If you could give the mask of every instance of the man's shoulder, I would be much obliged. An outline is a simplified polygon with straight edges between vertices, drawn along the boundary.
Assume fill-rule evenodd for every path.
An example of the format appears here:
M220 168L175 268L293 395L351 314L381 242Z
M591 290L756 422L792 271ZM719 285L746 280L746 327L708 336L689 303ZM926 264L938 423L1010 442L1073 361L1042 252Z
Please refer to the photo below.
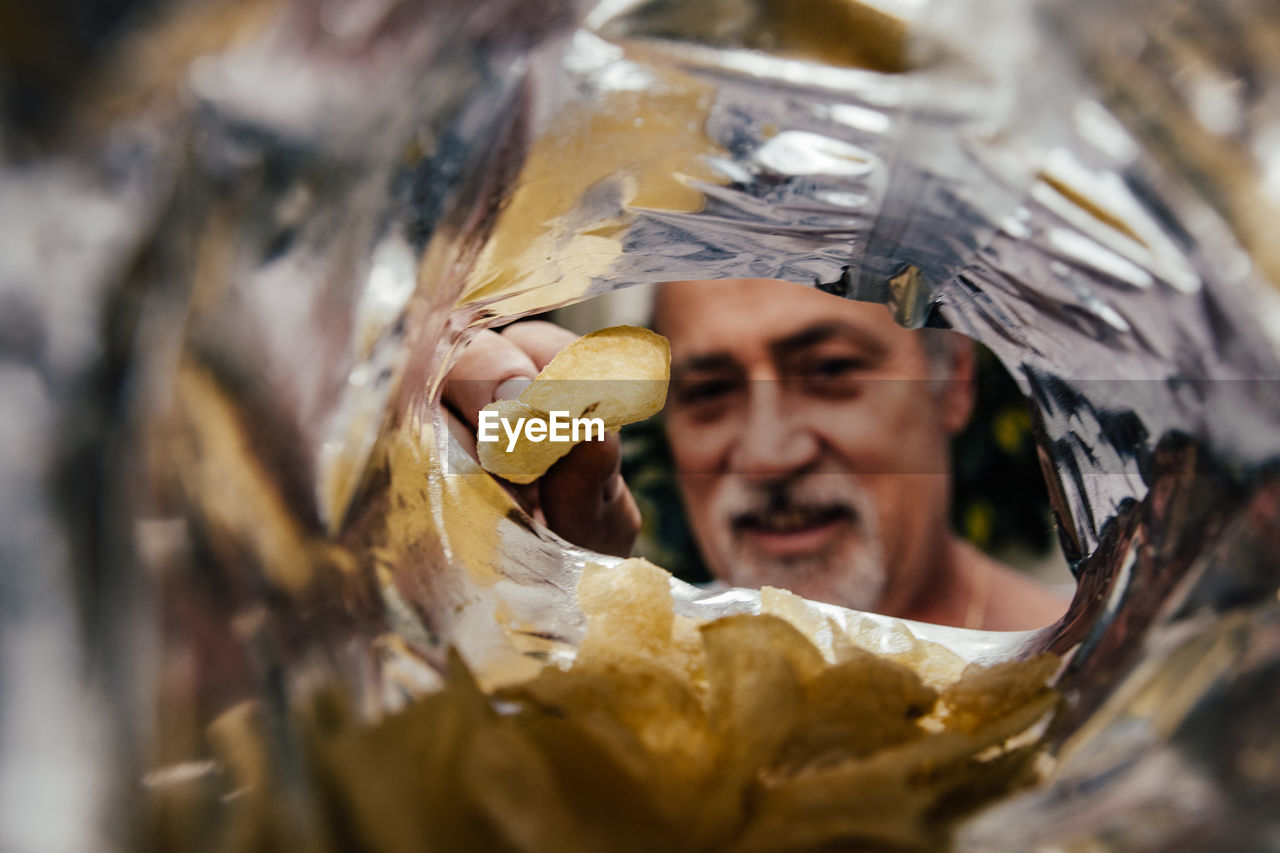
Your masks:
M983 622L988 630L1026 630L1050 625L1062 617L1070 603L1070 594L1044 583L1022 571L979 551L983 566L978 570L987 574L988 593Z

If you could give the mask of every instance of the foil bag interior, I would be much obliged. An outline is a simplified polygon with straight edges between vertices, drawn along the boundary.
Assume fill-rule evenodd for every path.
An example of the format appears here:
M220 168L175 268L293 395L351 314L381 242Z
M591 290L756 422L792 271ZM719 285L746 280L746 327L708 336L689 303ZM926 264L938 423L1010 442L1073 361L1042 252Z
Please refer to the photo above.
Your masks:
M438 401L443 374L475 331L637 282L769 276L889 305L902 325L953 327L992 348L1028 396L1060 540L1080 586L1067 616L1045 631L1002 635L913 625L977 661L1048 649L1072 655L1061 684L1069 709L1051 734L1058 764L1046 783L965 825L956 844L986 851L1099 841L1129 849L1172 849L1214 839L1249 848L1276 833L1280 738L1269 719L1280 698L1278 329L1280 257L1266 235L1280 206L1279 16L1260 2L779 1L454 3L269 1L138 5L64 90L37 78L61 104L57 133L15 121L0 144L3 441L4 683L32 683L0 698L0 819L9 841L42 837L31 810L54 795L71 811L54 838L67 849L96 849L123 835L109 816L128 812L136 790L120 781L163 766L196 767L195 733L229 702L252 696L285 721L291 695L336 684L362 714L377 715L436 685L449 646L495 682L571 656L584 627L572 591L587 554L514 513L503 492L450 448ZM758 592L711 593L676 583L678 608L702 616L759 609ZM275 760L291 762L286 730Z

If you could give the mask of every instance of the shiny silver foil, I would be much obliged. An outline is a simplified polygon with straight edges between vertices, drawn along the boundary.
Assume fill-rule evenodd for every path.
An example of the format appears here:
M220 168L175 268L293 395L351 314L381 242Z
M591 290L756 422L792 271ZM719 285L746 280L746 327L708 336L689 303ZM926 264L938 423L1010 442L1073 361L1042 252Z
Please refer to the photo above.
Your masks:
M1280 743L1269 721L1280 674L1276 554L1280 539L1277 263L1265 235L1277 203L1276 14L1259 3L767 3L415 3L182 3L137 10L72 78L51 126L15 115L1 142L3 410L5 635L0 712L0 846L130 847L137 778L211 800L222 782L201 733L228 708L252 697L276 727L271 765L292 779L300 746L284 724L296 698L334 687L371 718L435 687L449 646L492 684L571 657L583 627L572 589L591 555L533 524L449 443L438 398L442 377L474 331L637 282L772 276L890 305L902 324L954 327L993 348L1028 394L1062 543L1080 587L1060 625L1016 636L908 625L977 661L1048 649L1071 656L1060 684L1068 706L1048 734L1055 762L1040 788L976 818L959 833L960 848L989 850L1082 844L1155 851L1222 842L1241 849L1275 843ZM711 592L674 584L680 612L706 617L759 608L754 591ZM317 794L300 783L288 814L301 840L316 832Z

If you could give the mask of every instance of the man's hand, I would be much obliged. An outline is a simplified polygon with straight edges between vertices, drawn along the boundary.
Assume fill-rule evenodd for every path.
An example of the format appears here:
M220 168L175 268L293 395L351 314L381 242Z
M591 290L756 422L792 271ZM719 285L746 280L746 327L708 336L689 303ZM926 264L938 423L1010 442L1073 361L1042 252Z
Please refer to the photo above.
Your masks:
M606 554L629 556L641 522L638 508L621 475L621 447L617 434L606 433L604 441L581 442L537 481L526 485L505 484L508 490L530 515L570 542ZM514 399L559 351L577 338L571 332L544 321L528 321L508 326L501 334L486 330L476 336L450 373L443 394L452 434L472 457L476 457L476 433L480 409L498 399Z

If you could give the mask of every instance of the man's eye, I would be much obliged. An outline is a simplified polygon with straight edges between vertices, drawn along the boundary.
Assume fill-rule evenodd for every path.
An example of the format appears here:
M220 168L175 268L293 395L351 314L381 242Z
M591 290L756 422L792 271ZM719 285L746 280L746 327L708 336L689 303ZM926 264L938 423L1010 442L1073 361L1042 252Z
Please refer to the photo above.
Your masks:
M808 365L805 372L808 377L818 379L850 379L864 367L862 360L849 357L830 357L816 360Z
M836 399L851 399L860 393L867 365L863 360L852 357L833 357L817 358L799 365L799 377L804 393L814 397Z
M677 402L682 405L695 406L713 403L727 398L734 390L737 383L726 379L715 379L711 380L690 380L674 383L674 395Z

